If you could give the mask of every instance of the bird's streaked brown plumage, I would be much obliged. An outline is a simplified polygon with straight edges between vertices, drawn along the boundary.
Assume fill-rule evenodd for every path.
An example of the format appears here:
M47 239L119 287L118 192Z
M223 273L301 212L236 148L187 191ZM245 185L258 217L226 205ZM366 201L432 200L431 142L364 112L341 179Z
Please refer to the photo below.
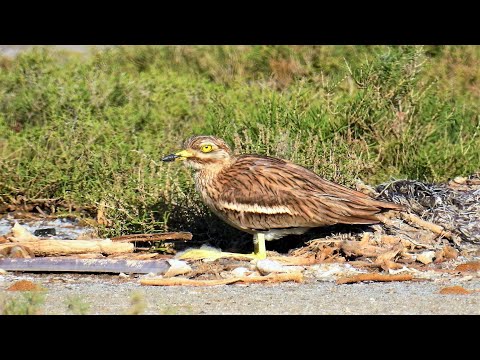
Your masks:
M195 182L197 190L210 209L227 223L239 229L253 234L265 233L265 240L277 239L290 233L300 234L311 228L339 224L372 224L380 222L376 215L387 210L402 210L404 206L375 200L362 193L326 180L308 169L285 160L261 155L233 155L228 145L221 139L211 136L196 136L187 140L184 145L184 150L174 155L170 155L164 159L171 162L174 158L184 160L187 165L195 169Z

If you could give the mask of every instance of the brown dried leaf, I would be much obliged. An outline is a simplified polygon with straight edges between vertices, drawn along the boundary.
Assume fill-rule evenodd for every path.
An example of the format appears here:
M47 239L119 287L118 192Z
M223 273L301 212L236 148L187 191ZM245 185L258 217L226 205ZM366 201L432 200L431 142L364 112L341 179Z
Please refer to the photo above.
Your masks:
M462 264L458 265L455 269L455 271L466 272L473 272L480 271L480 262L478 261L474 261L476 262L469 262Z
M358 241L352 241L346 240L341 243L341 248L344 253L348 256L354 255L361 256L372 257L376 257L386 251L383 248L371 245L363 245Z
M399 237L387 235L382 235L380 238L380 242L384 244L392 246L392 245L396 245L402 243L402 239L399 238Z
M448 245L443 248L443 256L447 259L455 259L457 258L459 254L457 250L454 248Z
M443 249L439 250L436 251L435 256L435 263L439 263L450 259L454 259L458 257L458 251L452 247L447 245Z
M404 249L401 245L393 249L385 252L377 257L375 261L375 264L380 267L384 270L395 269L401 269L403 266L392 261L397 255L399 253Z

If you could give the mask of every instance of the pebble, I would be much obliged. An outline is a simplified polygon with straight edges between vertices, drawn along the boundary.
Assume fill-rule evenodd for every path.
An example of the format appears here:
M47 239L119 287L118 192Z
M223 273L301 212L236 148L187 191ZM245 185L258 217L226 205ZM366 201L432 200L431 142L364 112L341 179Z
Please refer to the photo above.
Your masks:
M170 264L170 267L164 275L166 277L172 277L178 275L182 275L188 273L192 271L192 268L185 261L173 259L170 259L166 261Z
M284 273L301 272L304 268L301 266L288 266L280 264L279 262L267 259L257 261L256 266L259 272L263 275L267 275L271 273Z
M236 277L241 277L250 275L252 272L252 271L244 267L237 267L231 271L231 274Z
M364 272L359 270L348 264L328 263L316 265L311 266L312 272L316 279L322 281L335 281L339 277L349 276L358 274Z
M422 253L418 255L417 254L416 260L423 263L424 264L428 264L433 262L433 258L435 257L435 252L433 251L426 251Z

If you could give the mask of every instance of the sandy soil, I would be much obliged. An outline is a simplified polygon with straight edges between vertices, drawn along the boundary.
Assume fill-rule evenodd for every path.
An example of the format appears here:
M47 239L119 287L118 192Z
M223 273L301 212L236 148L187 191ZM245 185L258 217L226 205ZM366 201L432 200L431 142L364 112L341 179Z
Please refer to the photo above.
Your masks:
M72 297L78 297L89 304L89 314L125 314L131 307L132 294L139 293L146 306L143 313L148 314L476 314L480 314L480 292L464 295L442 295L438 293L442 288L458 285L470 290L480 289L480 279L476 277L465 277L438 279L434 281L423 281L384 283L361 283L337 286L334 282L310 281L304 284L287 283L267 285L259 284L222 286L197 288L189 287L162 287L140 286L138 277L123 278L116 275L51 274L47 275L27 274L17 275L8 273L0 276L0 297L22 297L22 292L5 291L11 284L22 279L33 281L47 289L43 312L47 314L68 314L66 302Z

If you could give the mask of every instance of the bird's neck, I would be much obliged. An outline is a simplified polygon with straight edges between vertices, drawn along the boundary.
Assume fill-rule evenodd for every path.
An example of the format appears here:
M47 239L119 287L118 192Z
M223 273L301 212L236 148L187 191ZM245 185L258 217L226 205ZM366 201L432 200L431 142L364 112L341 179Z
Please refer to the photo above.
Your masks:
M195 176L196 180L199 179L209 182L215 179L221 172L229 167L230 167L230 163L224 162L218 163L211 163L195 171Z
M208 193L208 191L211 187L210 184L215 181L220 174L231 166L234 161L233 157L225 161L220 162L216 163L211 163L207 165L203 166L195 171L194 176L195 182L197 189L200 193Z

